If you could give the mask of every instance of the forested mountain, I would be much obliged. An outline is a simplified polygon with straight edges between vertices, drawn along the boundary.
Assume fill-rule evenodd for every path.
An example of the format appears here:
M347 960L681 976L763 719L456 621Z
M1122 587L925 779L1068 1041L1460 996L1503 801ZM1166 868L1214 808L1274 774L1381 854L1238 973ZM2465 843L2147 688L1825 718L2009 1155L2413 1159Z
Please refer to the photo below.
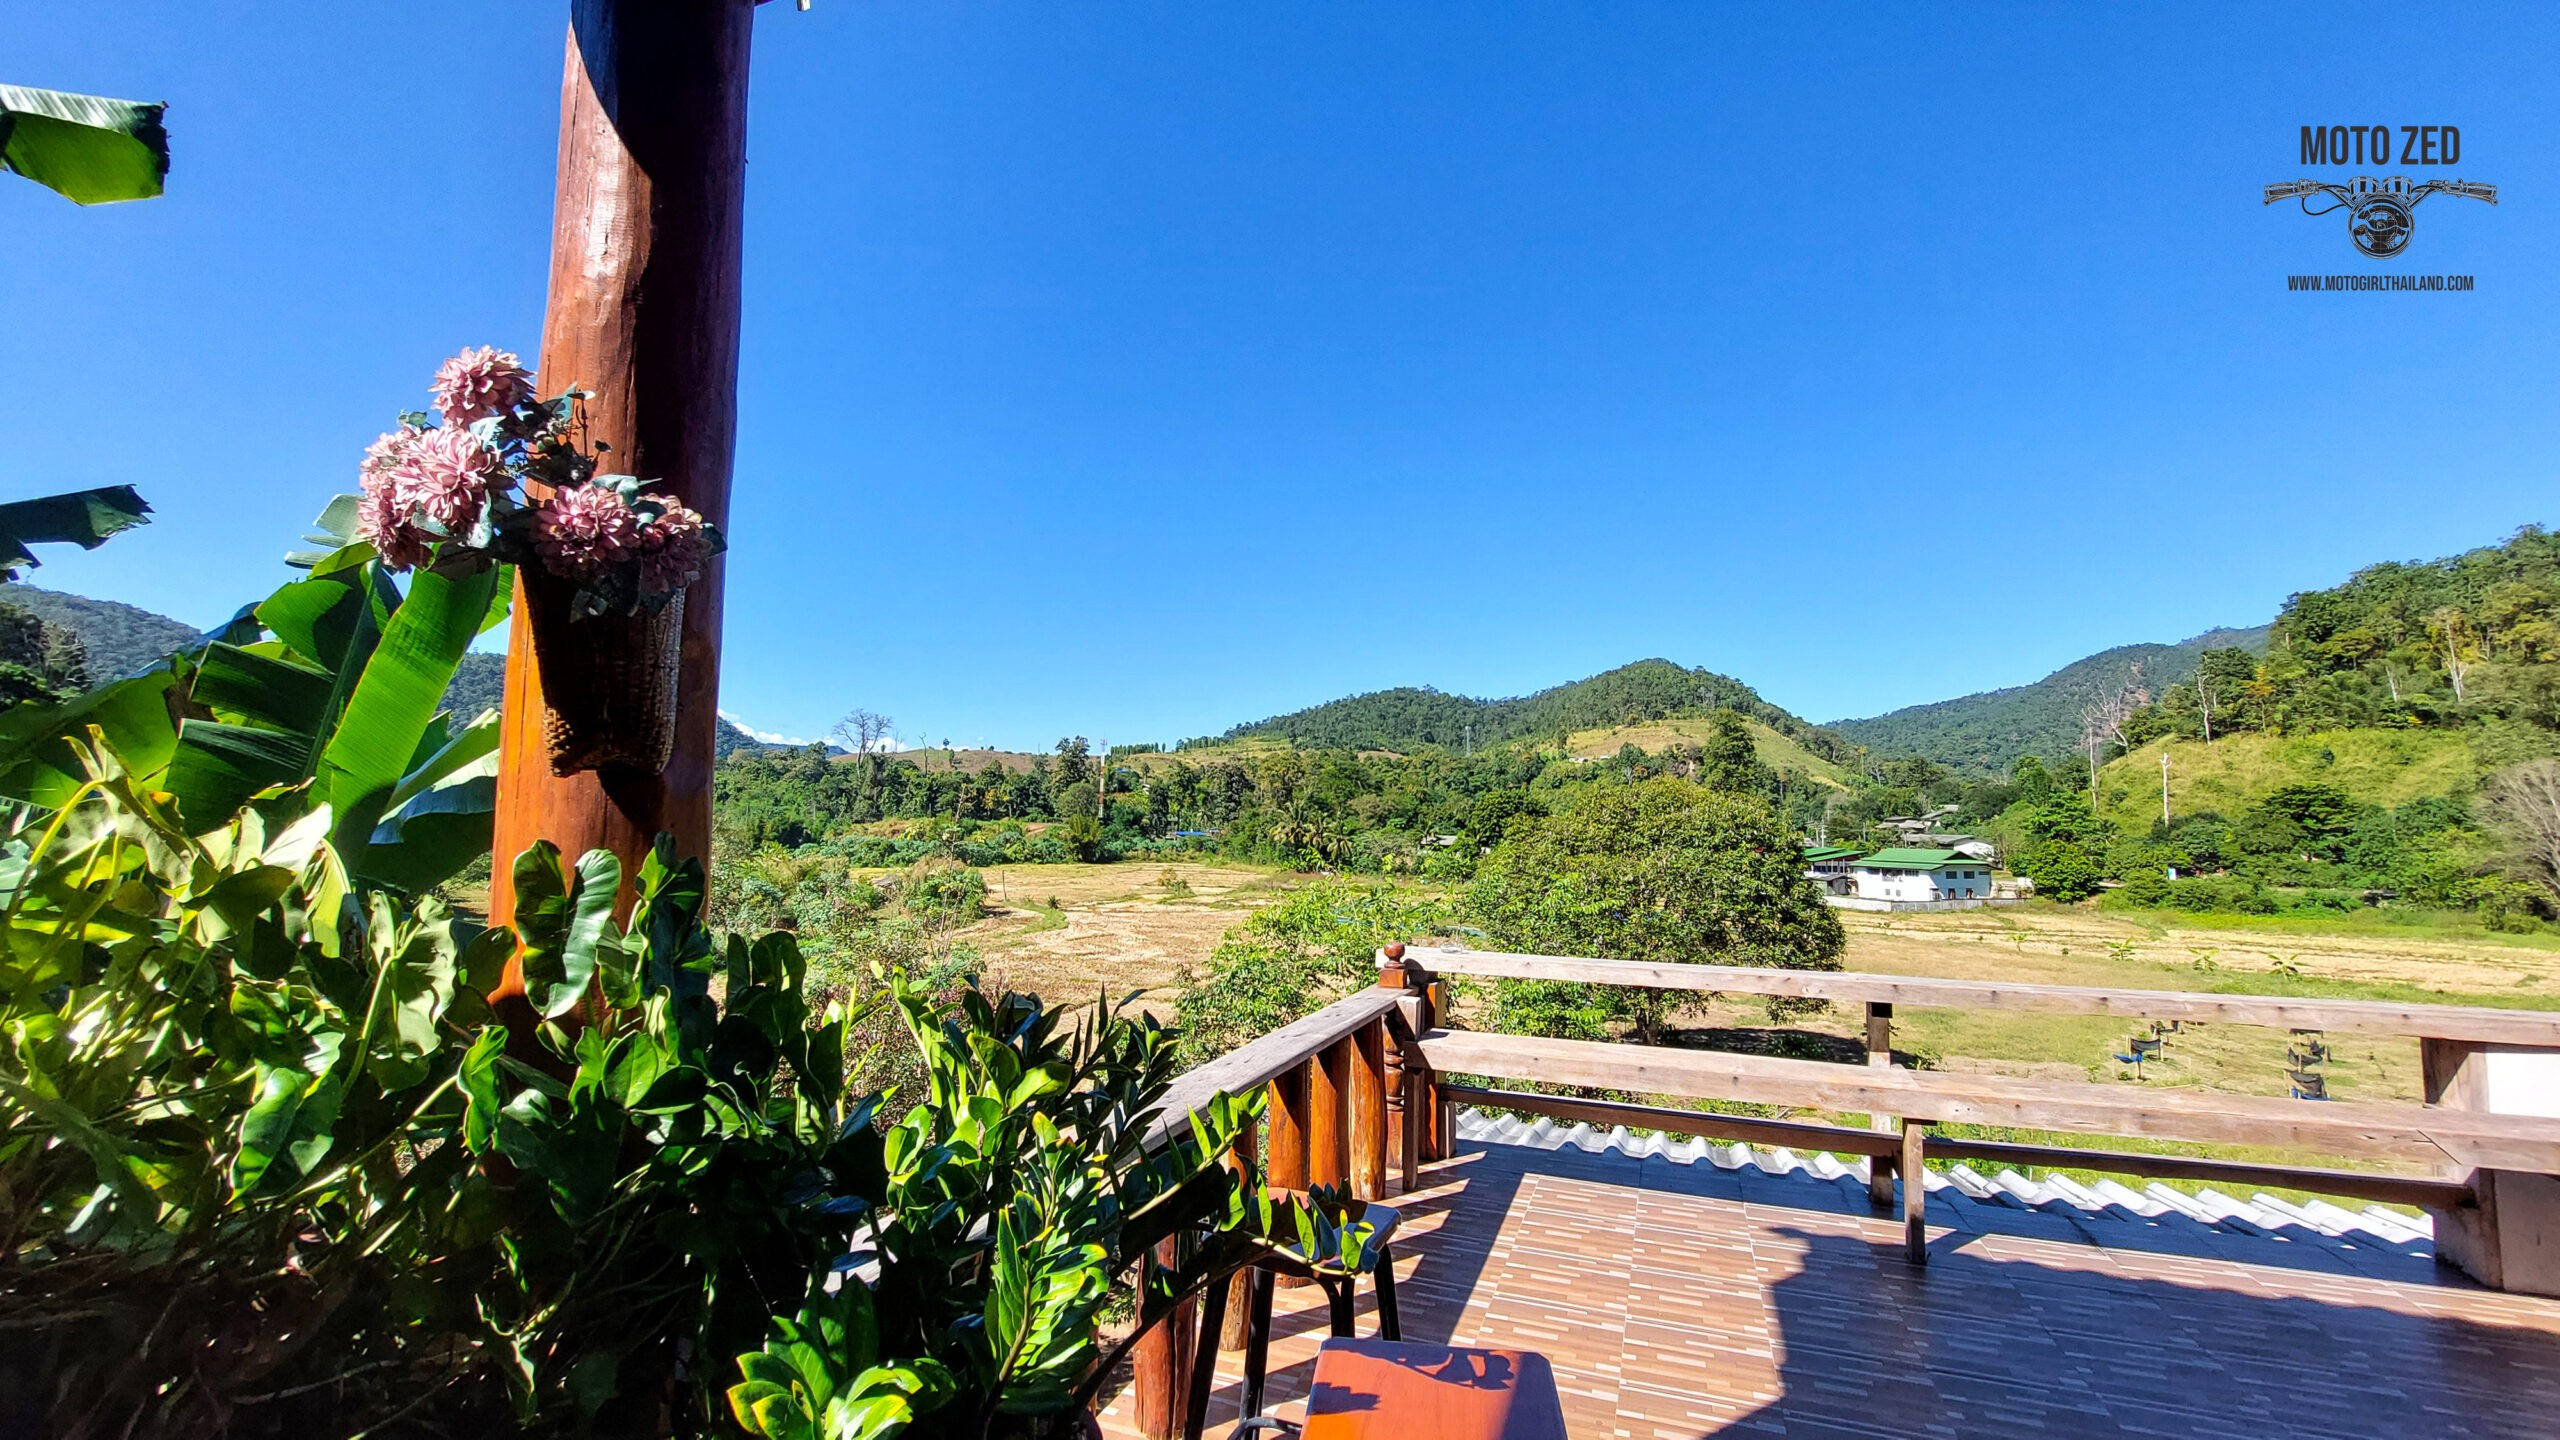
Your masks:
M1430 688L1403 687L1353 696L1232 729L1219 739L1272 738L1309 748L1343 748L1408 752L1430 746L1452 749L1555 736L1579 730L1634 724L1720 708L1735 708L1828 760L1854 760L1854 751L1841 737L1771 704L1742 682L1704 669L1689 669L1662 659L1649 659L1516 699L1480 699L1449 694Z
M127 604L98 600L23 584L0 584L0 601L52 626L67 628L78 637L86 654L90 676L99 682L131 674L193 643L201 633L199 628Z
M2120 690L2139 664L2142 687L2156 697L2170 685L2191 679L2205 650L2229 647L2263 655L2268 645L2270 626L2245 629L2216 629L2173 645L2153 643L2118 646L2078 660L2031 684L1908 707L1871 718L1833 721L1828 727L1879 756L1917 756L1968 774L2002 774L2021 755L2056 756L2070 753L2080 739L2084 706Z

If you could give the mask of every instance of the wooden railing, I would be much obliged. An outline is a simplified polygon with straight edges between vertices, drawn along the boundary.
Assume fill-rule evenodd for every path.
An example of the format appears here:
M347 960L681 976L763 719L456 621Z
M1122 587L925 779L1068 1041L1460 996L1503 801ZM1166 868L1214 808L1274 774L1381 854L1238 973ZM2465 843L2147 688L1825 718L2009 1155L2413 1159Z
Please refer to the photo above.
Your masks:
M1347 1184L1363 1199L1387 1197L1390 1149L1405 1189L1417 1186L1423 1164L1447 1157L1460 1105L1869 1157L1870 1194L1882 1208L1899 1199L1911 1258L1926 1260L1926 1186L1895 1179L1919 1174L1929 1156L2279 1187L2423 1206L2435 1213L2438 1256L2494 1287L2560 1295L2560 1061L2560 1013L2448 1005L2135 990L1476 952L1459 948L1391 945L1379 953L1379 982L1181 1076L1168 1095L1160 1135L1215 1094L1270 1090L1261 1154L1273 1188ZM2426 1104L2349 1103L1911 1069L1891 1063L1895 1007L2029 1011L2410 1037L2419 1042ZM1864 1007L1864 1065L1446 1029L1448 977L1536 980L1817 1000ZM1949 1137L1930 1127L1956 1123L2188 1142L2281 1147L2412 1166L2423 1173L2391 1173ZM1141 1342L1136 1380L1140 1430L1169 1436L1190 1366L1185 1316ZM1870 1128L1466 1085L1444 1077L1466 1076L1870 1117Z
M1865 1006L1865 1066L1432 1029L1416 1038L1432 1105L1443 1111L1463 1103L1869 1156L1872 1197L1889 1201L1895 1174L1916 1174L1926 1155L2278 1186L2425 1206L2435 1213L2438 1255L2492 1286L2560 1294L2560 1117L2560 1013L2455 1005L2119 989L1512 954L1397 946L1396 974L1417 985L1445 976L1530 979L1714 993L1759 994ZM2415 1038L2419 1048L2425 1104L2349 1103L1905 1069L1891 1064L1891 1032L1896 1006L2032 1011ZM1932 1136L1929 1126L1954 1123L2206 1143L2284 1147L2405 1165L2422 1173L2395 1174ZM1674 1097L1870 1115L1874 1130L1439 1084L1441 1074L1465 1074ZM1899 1187L1913 1258L1924 1258L1925 1188Z
M1181 1075L1169 1089L1147 1140L1151 1149L1189 1122L1190 1114L1219 1094L1242 1095L1267 1086L1268 1100L1262 1131L1238 1147L1235 1163L1249 1168L1259 1156L1271 1188L1299 1192L1313 1186L1347 1187L1363 1200L1386 1197L1392 1148L1406 1189L1417 1183L1424 1129L1411 1121L1427 1108L1420 1092L1420 1070L1406 1064L1429 1017L1395 977L1375 987L1365 988ZM1140 1433L1160 1440L1177 1432L1192 1368L1212 1359L1194 1354L1197 1308L1187 1303L1141 1339L1133 1355L1134 1408ZM1224 1311L1227 1326L1220 1348L1241 1349L1247 1312L1241 1275Z

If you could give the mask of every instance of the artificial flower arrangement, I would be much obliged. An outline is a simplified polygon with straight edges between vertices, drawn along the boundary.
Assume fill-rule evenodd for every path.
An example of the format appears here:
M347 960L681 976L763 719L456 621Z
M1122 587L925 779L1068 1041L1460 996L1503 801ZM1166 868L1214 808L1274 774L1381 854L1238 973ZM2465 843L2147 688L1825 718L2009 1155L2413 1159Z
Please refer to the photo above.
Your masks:
M591 394L572 387L547 400L536 398L535 379L516 355L485 346L463 351L437 369L432 387L435 424L426 412L409 412L365 452L354 530L394 572L447 561L500 561L518 567L540 671L550 768L562 776L611 764L661 770L669 761L674 740L685 592L725 543L702 515L631 475L598 473L605 443L585 444L581 402Z
M574 585L574 615L657 611L685 590L724 546L719 532L698 513L627 475L599 474L596 456L579 446L581 391L572 388L549 400L535 399L534 378L515 355L484 346L463 351L439 367L432 386L437 425L423 411L403 414L399 428L373 441L363 462L358 532L386 567L399 572L427 562L437 545L482 552ZM526 487L527 481L549 491L537 499Z

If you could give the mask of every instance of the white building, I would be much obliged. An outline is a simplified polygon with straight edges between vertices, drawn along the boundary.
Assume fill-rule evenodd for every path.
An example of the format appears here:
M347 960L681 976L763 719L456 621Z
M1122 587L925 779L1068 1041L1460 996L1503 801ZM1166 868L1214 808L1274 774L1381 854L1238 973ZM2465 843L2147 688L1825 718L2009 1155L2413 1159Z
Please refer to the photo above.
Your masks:
M1857 898L1897 902L1920 902L1988 898L1993 893L1992 870L1988 861L1945 849L1891 848L1857 859L1854 870Z

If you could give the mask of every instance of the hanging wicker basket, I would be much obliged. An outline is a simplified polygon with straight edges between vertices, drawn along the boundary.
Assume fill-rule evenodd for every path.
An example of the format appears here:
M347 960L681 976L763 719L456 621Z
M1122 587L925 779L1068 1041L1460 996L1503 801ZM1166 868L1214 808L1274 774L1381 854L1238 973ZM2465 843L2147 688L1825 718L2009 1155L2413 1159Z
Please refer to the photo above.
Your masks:
M671 760L675 738L685 596L680 591L654 614L601 614L576 619L571 608L576 585L525 568L526 596L545 705L543 723L550 770L559 777L618 764L656 774Z

